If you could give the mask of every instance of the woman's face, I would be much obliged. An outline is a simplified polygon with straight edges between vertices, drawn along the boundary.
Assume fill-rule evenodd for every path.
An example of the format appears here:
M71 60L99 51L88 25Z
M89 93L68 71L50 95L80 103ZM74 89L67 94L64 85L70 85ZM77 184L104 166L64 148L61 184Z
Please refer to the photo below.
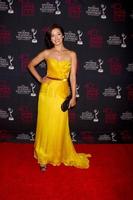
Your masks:
M51 31L51 40L54 45L54 46L58 46L58 45L62 44L63 40L63 35L61 31L59 30L61 29L55 28Z

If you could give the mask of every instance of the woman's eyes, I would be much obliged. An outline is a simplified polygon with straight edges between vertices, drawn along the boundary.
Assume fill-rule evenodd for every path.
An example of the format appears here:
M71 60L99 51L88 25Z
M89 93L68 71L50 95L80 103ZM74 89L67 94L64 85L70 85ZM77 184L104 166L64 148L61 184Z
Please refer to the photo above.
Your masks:
M56 34L60 36L61 34L62 33L58 33ZM50 36L53 37L57 35L55 35Z

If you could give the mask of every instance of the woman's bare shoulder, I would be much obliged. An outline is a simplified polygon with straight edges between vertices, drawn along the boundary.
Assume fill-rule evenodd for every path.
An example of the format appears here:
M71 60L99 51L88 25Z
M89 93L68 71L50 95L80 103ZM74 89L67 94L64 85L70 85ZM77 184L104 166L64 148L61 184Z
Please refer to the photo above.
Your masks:
M71 58L76 58L77 56L76 52L72 50L68 50L68 53Z
M47 59L51 53L52 52L51 49L45 49L41 51L40 54L42 54L45 59Z
M68 54L71 56L76 55L76 52L72 50L68 49L66 49Z

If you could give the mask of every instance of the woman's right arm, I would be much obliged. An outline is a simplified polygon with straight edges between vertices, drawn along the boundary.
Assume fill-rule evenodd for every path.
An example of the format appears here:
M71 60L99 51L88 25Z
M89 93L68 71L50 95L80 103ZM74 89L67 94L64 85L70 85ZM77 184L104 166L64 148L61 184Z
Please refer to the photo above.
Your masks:
M41 83L42 83L43 79L43 77L41 77L35 68L36 66L37 65L42 61L45 59L46 59L48 52L49 51L45 50L41 52L29 62L28 67L28 68L33 76Z

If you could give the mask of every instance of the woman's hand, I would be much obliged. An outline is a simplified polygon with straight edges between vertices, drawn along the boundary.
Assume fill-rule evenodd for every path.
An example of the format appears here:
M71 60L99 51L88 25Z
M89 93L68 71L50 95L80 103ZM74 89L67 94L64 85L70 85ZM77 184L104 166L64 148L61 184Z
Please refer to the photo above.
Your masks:
M76 104L76 98L71 98L71 99L69 103L69 108L74 107Z
M41 83L45 83L48 79L47 76L44 76L41 81Z

